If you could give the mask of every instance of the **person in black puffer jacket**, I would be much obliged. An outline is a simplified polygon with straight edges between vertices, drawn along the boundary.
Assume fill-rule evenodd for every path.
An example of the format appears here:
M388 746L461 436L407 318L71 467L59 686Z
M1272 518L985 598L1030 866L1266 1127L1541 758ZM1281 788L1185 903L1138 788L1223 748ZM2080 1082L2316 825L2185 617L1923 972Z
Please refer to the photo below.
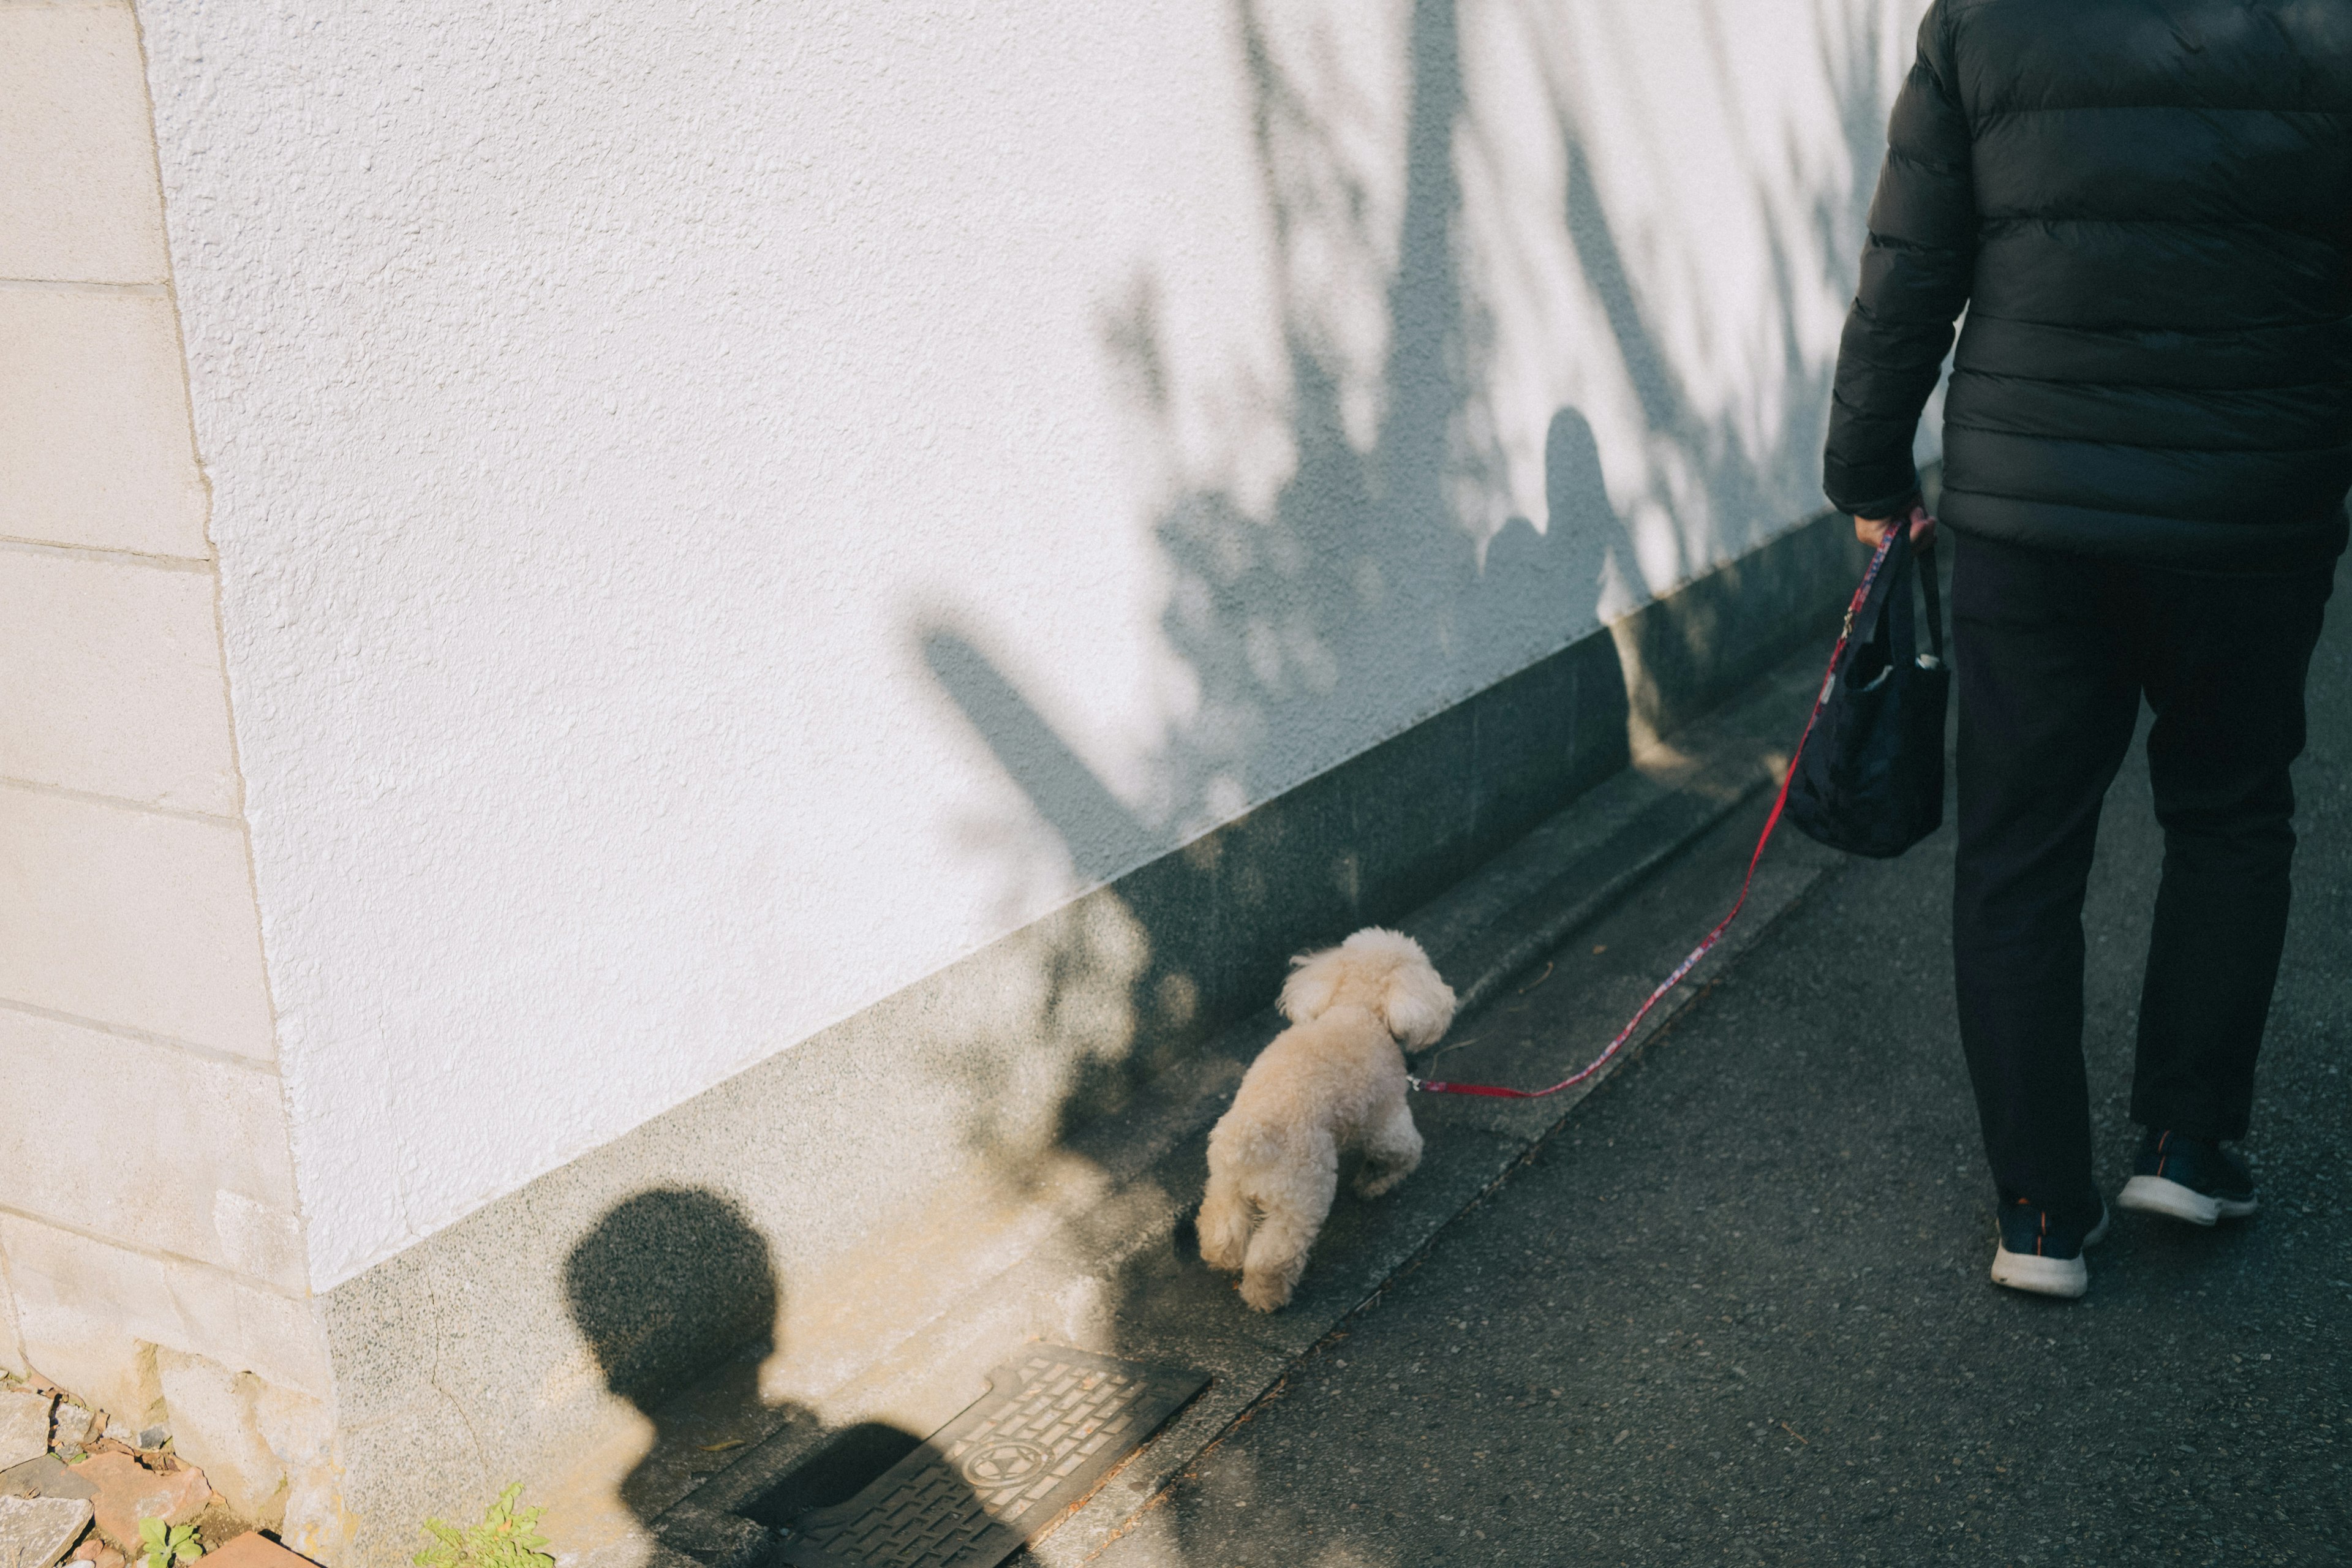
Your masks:
M2129 746L2143 694L2156 715L2147 752L2167 847L2140 1010L2132 1117L2147 1131L2121 1204L2203 1224L2253 1212L2253 1186L2229 1142L2246 1134L2255 1061L2284 943L2294 838L2289 764L2305 746L2304 683L2345 538L2352 468L2352 5L2343 0L1935 0L1894 115L1858 289L1841 347L1826 462L1826 492L1871 543L1899 520L1929 537L1911 453L1917 424L1965 310L1946 404L1940 521L1960 537L1953 586L1959 713L1955 952L1960 1025L2001 1210L1994 1279L2046 1294L2080 1295L2107 1214L2095 1175L2083 1054L2083 901L2102 799Z

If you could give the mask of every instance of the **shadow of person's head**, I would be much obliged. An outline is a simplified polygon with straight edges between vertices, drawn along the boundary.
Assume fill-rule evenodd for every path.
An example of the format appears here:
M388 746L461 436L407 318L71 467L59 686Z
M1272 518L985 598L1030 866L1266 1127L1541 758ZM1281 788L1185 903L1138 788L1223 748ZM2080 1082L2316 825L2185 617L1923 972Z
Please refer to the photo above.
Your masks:
M1624 531L1609 495L1599 442L1590 420L1573 405L1557 408L1548 426L1545 453L1545 483L1550 531L1565 536L1577 533L1596 534L1614 543Z
M656 1188L633 1196L607 1212L570 1252L564 1272L570 1314L612 1393L632 1402L656 1426L653 1448L618 1485L620 1499L650 1526L671 1511L711 1468L707 1454L764 1437L783 1419L809 1419L804 1409L763 1400L759 1384L760 1363L773 1347L781 1292L769 1246L735 1203L708 1189ZM786 1528L805 1512L848 1500L870 1480L922 1447L917 1435L884 1423L866 1422L831 1433L791 1473L739 1510L758 1524Z
M658 1188L632 1196L608 1212L573 1248L566 1262L565 1282L571 1315L611 1390L651 1415L656 1403L717 1363L732 1359L751 1367L772 1339L780 1295L767 1243L733 1203L716 1193L695 1188Z

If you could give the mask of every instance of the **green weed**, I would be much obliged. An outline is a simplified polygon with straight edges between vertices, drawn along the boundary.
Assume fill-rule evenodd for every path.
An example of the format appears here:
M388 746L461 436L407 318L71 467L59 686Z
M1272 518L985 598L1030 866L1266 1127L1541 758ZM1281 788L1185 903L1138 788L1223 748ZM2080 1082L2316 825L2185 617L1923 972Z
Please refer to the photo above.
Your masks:
M160 1516L140 1520L139 1530L142 1552L142 1568L177 1568L202 1556L204 1551L193 1523L169 1527Z
M438 1542L413 1557L419 1568L553 1568L554 1557L539 1550L547 1541L535 1528L543 1508L518 1509L522 1485L519 1481L506 1488L489 1506L480 1524L461 1530L438 1520L427 1520L423 1528ZM150 1564L147 1568L171 1568L171 1564Z

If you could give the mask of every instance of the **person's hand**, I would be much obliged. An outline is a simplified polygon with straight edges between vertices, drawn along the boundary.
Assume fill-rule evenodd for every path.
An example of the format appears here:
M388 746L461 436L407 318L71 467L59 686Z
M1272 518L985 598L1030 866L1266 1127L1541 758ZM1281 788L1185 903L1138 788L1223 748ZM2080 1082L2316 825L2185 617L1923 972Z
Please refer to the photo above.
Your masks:
M1916 548L1932 542L1937 526L1935 518L1928 514L1923 504L1915 502L1906 516L1911 529L1911 541ZM1882 543L1887 531L1896 520L1893 518L1872 520L1858 517L1854 520L1857 537L1862 542L1874 549Z

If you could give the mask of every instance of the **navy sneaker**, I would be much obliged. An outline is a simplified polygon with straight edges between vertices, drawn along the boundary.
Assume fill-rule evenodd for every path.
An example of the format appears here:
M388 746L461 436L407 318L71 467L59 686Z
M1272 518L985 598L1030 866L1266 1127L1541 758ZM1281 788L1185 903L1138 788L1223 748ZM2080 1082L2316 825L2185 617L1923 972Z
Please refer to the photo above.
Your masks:
M2216 1142L2173 1131L2150 1129L2146 1132L2134 1165L2135 1173L2118 1196L2122 1207L2210 1227L2220 1219L2247 1217L2257 1211L2253 1182L2243 1160Z
M2056 1215L2023 1198L2003 1204L2000 1216L2000 1240L1990 1272L1993 1282L2014 1289L2071 1299L2085 1294L2089 1274L2083 1256L2084 1248L2102 1240L2108 1231L2109 1215L2103 1199L2095 1224L2085 1226L2079 1221L2062 1221Z

